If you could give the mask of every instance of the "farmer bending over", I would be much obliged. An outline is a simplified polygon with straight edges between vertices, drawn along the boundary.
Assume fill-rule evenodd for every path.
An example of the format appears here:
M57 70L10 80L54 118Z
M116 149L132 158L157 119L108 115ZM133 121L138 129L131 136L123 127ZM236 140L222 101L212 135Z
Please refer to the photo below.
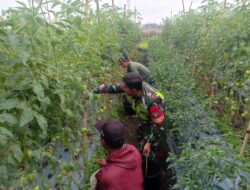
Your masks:
M123 83L109 84L103 84L98 88L94 90L94 93L112 94L117 93L125 93L130 99L130 105L133 110L137 114L141 121L140 131L142 136L140 144L142 152L148 155L150 154L150 158L154 160L154 153L151 148L156 148L157 144L157 135L160 129L164 130L163 129L163 125L165 121L165 117L164 113L165 109L165 103L163 95L158 91L148 84L143 82L141 77L138 73L130 72L123 78Z
M127 54L128 53L122 53L120 56L119 60L120 64L123 68L127 68L127 73L134 72L138 73L142 78L143 81L148 83L149 84L154 84L154 81L152 80L150 72L147 67L146 68L143 64L136 62L132 62Z

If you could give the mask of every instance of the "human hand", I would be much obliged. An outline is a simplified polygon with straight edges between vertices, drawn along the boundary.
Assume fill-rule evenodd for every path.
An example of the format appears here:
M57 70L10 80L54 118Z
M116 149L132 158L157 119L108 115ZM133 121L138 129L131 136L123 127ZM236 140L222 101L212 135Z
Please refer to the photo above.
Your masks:
M107 165L107 163L106 159L101 159L97 161L97 164L101 167L103 167Z
M92 88L92 92L96 94L100 93L100 90L98 88L94 88L93 90Z
M150 143L146 143L144 146L143 153L147 155L149 155L151 151L151 144Z

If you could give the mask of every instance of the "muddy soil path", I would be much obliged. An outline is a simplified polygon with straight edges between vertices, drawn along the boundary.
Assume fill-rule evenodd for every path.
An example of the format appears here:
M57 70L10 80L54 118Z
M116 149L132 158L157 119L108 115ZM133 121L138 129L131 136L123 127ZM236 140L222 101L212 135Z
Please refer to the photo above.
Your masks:
M156 151L157 157L162 169L161 183L160 190L166 190L170 189L173 185L174 184L173 175L172 171L167 168L168 166L167 162L166 164L166 158L167 160L169 150L165 139L161 139L159 143L159 145ZM139 120L137 119L128 119L124 121L123 122L125 129L126 144L127 143L132 144L139 149L139 135L138 137ZM156 189L151 189L154 190Z

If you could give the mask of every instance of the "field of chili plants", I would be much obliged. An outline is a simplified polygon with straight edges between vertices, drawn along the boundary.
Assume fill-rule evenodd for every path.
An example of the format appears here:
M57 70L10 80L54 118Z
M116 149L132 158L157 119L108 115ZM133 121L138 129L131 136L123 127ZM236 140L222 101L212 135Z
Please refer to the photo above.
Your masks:
M168 160L176 174L177 183L173 188L180 189L250 189L250 180L249 143L244 155L240 157L240 149L250 118L249 111L250 85L249 80L250 64L249 60L250 56L250 23L248 19L250 12L250 1L238 1L237 4L224 6L213 0L203 1L203 6L198 9L183 13L173 18L165 20L163 32L158 39L150 41L148 50L151 70L157 79L159 87L165 94L168 105L167 115L168 121L169 137L168 141L172 155Z
M45 0L37 1L31 0L28 5L21 3L19 7L3 11L0 20L0 143L1 150L0 155L0 188L4 189L17 187L25 189L72 189L83 189L89 179L84 179L92 165L83 157L92 154L91 150L85 150L84 143L86 135L91 136L91 131L82 128L85 120L92 125L97 117L97 112L102 103L95 100L91 93L92 88L100 81L108 81L116 77L116 72L112 72L117 62L121 49L128 51L137 44L140 39L139 26L131 20L130 14L118 9L114 10L106 6L99 10L98 14L90 10L87 15L83 10L82 1L78 0L71 1ZM90 98L86 105L86 97Z

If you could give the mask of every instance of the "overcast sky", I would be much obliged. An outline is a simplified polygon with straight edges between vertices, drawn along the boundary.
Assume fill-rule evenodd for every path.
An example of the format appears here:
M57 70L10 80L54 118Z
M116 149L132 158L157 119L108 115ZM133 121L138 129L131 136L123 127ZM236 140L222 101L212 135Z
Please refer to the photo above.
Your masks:
M178 12L182 10L182 0L130 0L131 4L130 7L133 11L136 6L136 8L139 12L140 13L142 18L143 18L142 23L161 23L162 19L171 16L171 10L173 15L177 14ZM16 0L0 0L0 10L5 9L9 7L14 7L18 5L15 1ZM116 6L123 7L125 3L126 4L127 0L114 0ZM196 8L200 6L202 1L203 0L193 0L192 7L192 8ZM189 9L192 0L184 0L185 8L186 10ZM101 4L106 3L107 3L111 4L112 0L100 0ZM27 0L18 0L22 2L27 2ZM222 1L224 0L219 0Z

